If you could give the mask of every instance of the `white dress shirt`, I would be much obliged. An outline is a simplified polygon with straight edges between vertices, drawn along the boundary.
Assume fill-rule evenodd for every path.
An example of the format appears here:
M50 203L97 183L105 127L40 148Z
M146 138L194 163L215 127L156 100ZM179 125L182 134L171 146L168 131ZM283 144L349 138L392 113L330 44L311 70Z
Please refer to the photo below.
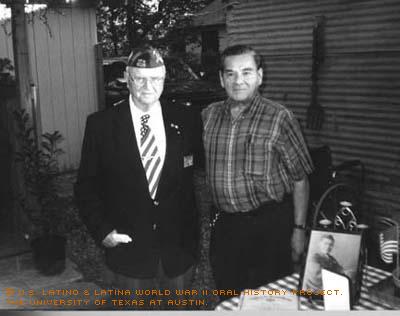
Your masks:
M159 102L153 105L148 112L143 112L142 110L135 106L131 96L130 95L129 101L132 118L138 149L140 154L142 155L142 150L140 147L140 143L141 137L140 133L141 125L141 116L147 114L151 115L147 124L151 130L154 135L158 150L161 160L161 166L163 166L165 158L166 152L166 138L161 106ZM142 158L142 164L146 163Z

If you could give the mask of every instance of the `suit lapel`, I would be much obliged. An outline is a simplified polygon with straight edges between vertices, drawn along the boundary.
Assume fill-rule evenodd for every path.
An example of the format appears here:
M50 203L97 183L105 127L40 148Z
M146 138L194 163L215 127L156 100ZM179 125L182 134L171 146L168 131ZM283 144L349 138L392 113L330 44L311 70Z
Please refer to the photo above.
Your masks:
M119 160L114 163L120 163L122 168L126 168L127 174L128 176L133 178L135 183L139 186L145 187L147 190L147 179L143 168L137 143L128 100L118 106L118 111L113 123L114 125L114 141L116 145L116 154Z
M166 136L166 154L162 171L160 180L157 191L156 198L162 198L169 190L169 184L171 180L175 177L180 177L177 173L179 169L177 165L177 161L179 162L179 156L181 151L179 145L179 139L177 131L171 113L164 107L162 107L163 116L165 132Z

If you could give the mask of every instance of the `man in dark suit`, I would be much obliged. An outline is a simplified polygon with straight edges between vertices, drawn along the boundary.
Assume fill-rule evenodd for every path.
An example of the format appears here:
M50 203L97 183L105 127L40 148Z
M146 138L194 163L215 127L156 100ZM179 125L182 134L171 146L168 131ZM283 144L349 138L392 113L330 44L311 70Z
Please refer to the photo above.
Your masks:
M185 128L186 122L180 121L183 109L161 106L159 99L163 89L166 71L163 60L158 51L149 46L133 50L129 58L126 71L128 88L130 92L129 101L125 101L113 107L88 116L82 150L82 154L75 193L81 215L96 242L106 248L106 264L115 286L120 288L157 289L163 288L174 289L186 288L197 253L197 216L194 198L192 178L193 170L193 153L190 147L192 134L190 128Z

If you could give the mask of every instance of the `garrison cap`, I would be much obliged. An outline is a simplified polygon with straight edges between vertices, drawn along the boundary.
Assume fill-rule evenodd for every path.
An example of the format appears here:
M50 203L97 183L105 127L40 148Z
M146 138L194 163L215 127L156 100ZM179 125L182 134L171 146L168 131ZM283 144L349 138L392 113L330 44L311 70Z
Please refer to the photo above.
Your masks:
M127 67L148 68L153 68L157 67L164 66L164 62L162 57L158 50L150 46L143 46L133 50L128 59Z

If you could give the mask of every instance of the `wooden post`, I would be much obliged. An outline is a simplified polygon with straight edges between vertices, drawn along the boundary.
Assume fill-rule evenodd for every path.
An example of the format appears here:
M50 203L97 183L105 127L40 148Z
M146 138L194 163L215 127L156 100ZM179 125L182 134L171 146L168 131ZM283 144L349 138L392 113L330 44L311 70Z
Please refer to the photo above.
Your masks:
M24 9L25 0L14 0L11 4L12 34L15 71L17 86L17 93L19 100L19 107L27 109L29 112L31 109L31 99L32 101L31 90L32 79L29 55L28 39L27 32L26 19Z
M12 35L15 71L17 87L17 98L14 109L26 109L29 114L32 110L31 108L32 102L32 91L31 87L32 81L29 53L26 18L24 10L25 8L25 0L13 0L10 5L11 9ZM16 135L17 131L15 122L10 122L10 136L12 140L13 149L11 163L11 177L13 196L13 204L15 223L15 231L20 234L24 230L25 217L20 204L22 197L25 197L25 188L23 176L22 165L15 162L15 153L19 151L20 147ZM10 113L14 110L10 108Z
M97 43L94 47L95 51L96 69L96 80L98 99L98 110L100 110L105 109L106 105L105 102L104 83L103 66L103 62L102 45Z

